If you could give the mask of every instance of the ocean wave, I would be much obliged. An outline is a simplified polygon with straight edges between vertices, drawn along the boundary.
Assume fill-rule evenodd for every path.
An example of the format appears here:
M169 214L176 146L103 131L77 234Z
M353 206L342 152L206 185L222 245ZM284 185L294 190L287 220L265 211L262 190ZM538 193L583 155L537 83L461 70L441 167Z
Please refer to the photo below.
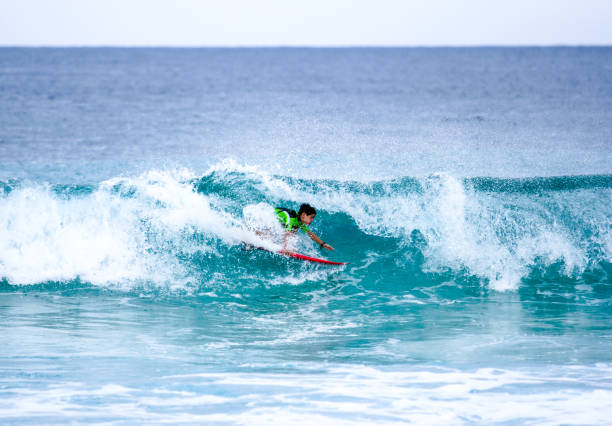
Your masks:
M611 230L612 175L575 176L522 179L480 178L460 179L444 173L373 182L303 179L274 175L253 167L225 160L199 175L189 170L152 170L136 177L118 177L93 185L50 185L13 180L0 183L0 278L10 285L28 285L79 280L101 286L126 289L149 287L192 292L215 286L245 285L250 286L321 280L321 267L291 261L260 251L242 251L242 242L277 250L280 242L260 238L253 230L274 227L272 208L278 205L296 208L305 201L319 209L313 230L338 249L327 256L352 263L341 272L345 278L363 283L378 282L387 274L398 288L412 287L426 279L434 286L447 281L459 283L468 279L495 291L516 290L527 283L567 280L576 284L609 283L612 241ZM308 239L301 235L293 244L305 253L321 255Z

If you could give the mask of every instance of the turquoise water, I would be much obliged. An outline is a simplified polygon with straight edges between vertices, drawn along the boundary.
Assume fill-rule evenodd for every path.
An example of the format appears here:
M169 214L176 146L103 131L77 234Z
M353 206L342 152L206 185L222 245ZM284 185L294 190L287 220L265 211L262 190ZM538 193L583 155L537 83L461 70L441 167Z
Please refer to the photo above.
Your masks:
M607 424L612 410L612 257L612 170L610 166L611 56L609 49L0 49L0 418L3 424L114 423L321 424ZM319 210L311 229L336 248L325 252L300 233L289 244L301 253L350 263L342 268L308 263L260 250L245 250L244 242L277 249L283 236L271 213L274 206L296 207L306 201Z

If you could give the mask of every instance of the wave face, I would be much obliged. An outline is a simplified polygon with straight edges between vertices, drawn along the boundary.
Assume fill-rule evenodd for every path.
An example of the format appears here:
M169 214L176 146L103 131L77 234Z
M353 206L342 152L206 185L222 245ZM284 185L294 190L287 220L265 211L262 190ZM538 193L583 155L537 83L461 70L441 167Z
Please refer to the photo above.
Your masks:
M133 178L121 177L106 180L97 185L42 185L19 181L3 182L0 200L0 275L6 285L15 286L82 282L103 287L196 293L210 289L252 288L290 282L325 282L330 274L374 288L397 292L416 287L478 289L482 291L515 291L540 285L560 285L563 292L610 283L612 236L612 175L518 179L475 178L459 179L442 173L422 178L409 177L366 183L320 179L300 179L269 174L256 168L225 161L199 176L188 170L172 171L152 170ZM322 254L306 236L299 235L290 243L300 252L350 262L349 266L338 269L297 262L260 250L244 250L243 241L273 249L279 248L278 229L270 212L275 205L296 208L305 201L319 209L312 229L337 250ZM273 231L274 235L263 239L253 229Z

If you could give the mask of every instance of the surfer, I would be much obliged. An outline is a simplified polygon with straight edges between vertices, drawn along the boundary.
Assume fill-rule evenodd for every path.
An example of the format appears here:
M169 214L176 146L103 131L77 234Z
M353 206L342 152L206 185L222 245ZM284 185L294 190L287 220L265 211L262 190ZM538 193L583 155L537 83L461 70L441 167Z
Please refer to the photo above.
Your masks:
M334 248L323 241L306 226L312 223L316 215L316 210L308 204L302 204L298 212L297 213L293 210L280 207L276 207L275 212L279 220L284 227L286 232L284 242L284 249L286 250L288 239L291 234L301 230L305 233L322 248L329 250L334 250Z

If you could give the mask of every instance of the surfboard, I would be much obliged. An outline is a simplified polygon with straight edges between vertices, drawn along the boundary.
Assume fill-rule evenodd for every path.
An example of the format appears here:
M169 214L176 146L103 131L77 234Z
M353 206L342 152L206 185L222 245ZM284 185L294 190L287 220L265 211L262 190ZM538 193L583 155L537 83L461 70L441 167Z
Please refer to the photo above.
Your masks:
M275 251L267 249L268 248L254 246L243 241L243 250L255 249L267 251L278 254L297 259L317 263L332 265L347 265L349 262L341 262L331 261L326 259L313 257L304 255L296 252L286 251L281 250L279 251Z
M338 262L332 261L325 259L308 256L294 252L286 251L280 251L277 253L293 258L312 262L331 265L345 265L349 262Z

